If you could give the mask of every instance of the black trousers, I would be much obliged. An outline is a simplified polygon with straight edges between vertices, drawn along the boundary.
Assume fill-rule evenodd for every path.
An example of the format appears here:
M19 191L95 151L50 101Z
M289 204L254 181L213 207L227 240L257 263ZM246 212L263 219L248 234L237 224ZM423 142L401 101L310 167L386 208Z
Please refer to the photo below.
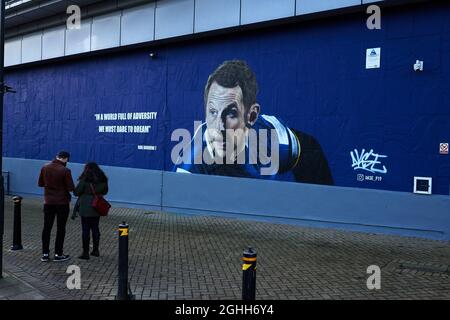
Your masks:
M100 218L101 217L81 217L82 231L82 238L84 239L88 239L89 244L90 234L92 230L92 236L94 240L95 241L100 238L99 222Z
M70 210L69 204L61 205L54 205L44 204L44 226L42 234L42 250L43 254L49 254L50 250L49 251L51 231L56 217L57 223L57 229L55 245L55 254L59 255L63 255L63 249L66 229L66 225L68 217Z

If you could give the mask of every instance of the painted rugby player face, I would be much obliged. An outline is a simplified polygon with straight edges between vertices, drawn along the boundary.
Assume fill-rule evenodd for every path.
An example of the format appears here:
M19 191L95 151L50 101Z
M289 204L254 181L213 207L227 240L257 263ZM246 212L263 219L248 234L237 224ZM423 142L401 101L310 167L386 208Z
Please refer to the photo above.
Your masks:
M224 158L226 151L226 140L225 136L226 130L232 129L236 138L234 145L235 149L237 144L241 150L236 150L239 154L245 147L245 136L247 131L245 119L245 108L243 102L243 96L241 88L237 86L233 88L227 88L220 86L217 82L213 82L209 90L206 107L206 115L207 131L206 138L209 145L215 152L217 157Z

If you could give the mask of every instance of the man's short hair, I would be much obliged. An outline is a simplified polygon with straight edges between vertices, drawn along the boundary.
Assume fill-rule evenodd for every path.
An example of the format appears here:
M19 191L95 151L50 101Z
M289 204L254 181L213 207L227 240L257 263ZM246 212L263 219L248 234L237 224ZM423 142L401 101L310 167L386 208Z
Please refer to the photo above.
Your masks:
M70 153L66 151L60 151L57 155L58 158L63 159L69 159L70 157Z
M256 98L258 91L258 86L255 75L244 60L230 60L222 63L209 77L205 87L204 96L205 106L207 102L209 90L212 84L216 82L221 86L227 88L233 88L237 86L241 88L243 95L243 102L246 112L254 104L256 103Z

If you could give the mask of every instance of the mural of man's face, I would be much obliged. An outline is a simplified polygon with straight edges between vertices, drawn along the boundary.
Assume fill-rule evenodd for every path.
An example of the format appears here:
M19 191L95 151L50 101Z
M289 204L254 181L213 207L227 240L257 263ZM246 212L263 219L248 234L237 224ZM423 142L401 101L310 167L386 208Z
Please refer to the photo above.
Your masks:
M236 130L234 132L236 139L234 146L238 145L241 148L235 151L242 152L245 147L245 135L247 134L245 108L243 102L243 94L241 88L237 86L233 88L227 88L220 86L217 82L213 82L209 90L206 105L206 118L207 130L206 137L208 145L213 149L218 157L224 158L226 150L226 139L225 130L229 129Z

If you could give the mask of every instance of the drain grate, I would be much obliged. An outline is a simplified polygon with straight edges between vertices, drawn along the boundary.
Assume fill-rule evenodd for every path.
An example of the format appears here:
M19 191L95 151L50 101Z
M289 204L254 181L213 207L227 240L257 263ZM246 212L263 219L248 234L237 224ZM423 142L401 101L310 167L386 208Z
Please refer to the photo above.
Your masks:
M450 266L446 265L443 265L428 263L406 262L403 262L399 264L399 269L404 270L410 270L427 272L438 273L446 274L450 275Z
M387 264L383 269L394 271L413 271L443 274L444 275L450 275L450 265L446 264L440 264L429 262L418 262L410 261L394 260Z

